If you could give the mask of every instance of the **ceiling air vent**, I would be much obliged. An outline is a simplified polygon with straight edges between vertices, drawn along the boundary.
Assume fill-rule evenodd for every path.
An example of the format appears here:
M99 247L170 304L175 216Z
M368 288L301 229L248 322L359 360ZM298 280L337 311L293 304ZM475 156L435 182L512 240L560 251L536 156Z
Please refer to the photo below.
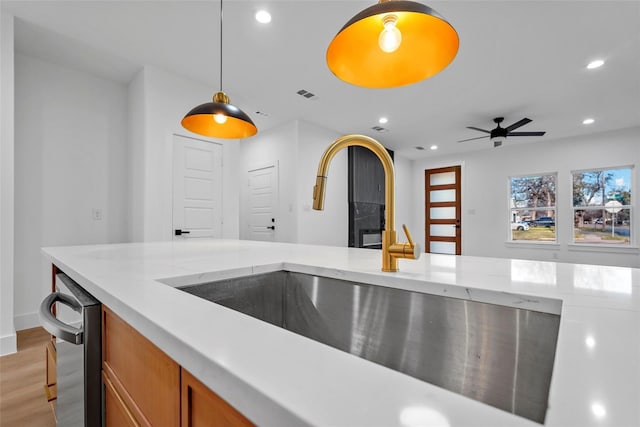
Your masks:
M376 131L381 133L388 132L388 129L380 126L374 126L370 129L372 129Z
M318 98L316 95L310 92L303 89L297 91L297 94L308 99L315 100L319 99Z

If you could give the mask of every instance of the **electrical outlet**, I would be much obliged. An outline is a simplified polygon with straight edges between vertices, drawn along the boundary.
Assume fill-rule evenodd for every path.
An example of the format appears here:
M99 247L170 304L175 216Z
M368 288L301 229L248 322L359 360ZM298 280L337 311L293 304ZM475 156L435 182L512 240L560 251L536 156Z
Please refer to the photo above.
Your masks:
M102 210L98 208L93 208L92 211L92 217L94 221L101 221L102 219Z

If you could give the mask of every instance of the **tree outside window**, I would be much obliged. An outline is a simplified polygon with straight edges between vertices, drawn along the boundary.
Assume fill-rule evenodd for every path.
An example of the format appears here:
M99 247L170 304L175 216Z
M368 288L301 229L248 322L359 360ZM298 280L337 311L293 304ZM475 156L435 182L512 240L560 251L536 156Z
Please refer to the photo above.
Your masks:
M545 174L514 177L510 178L510 197L511 241L556 242L556 190L557 174L553 174Z
M631 227L633 210L631 185L632 167L627 167L572 172L573 186L574 235L574 243L584 244L631 245Z

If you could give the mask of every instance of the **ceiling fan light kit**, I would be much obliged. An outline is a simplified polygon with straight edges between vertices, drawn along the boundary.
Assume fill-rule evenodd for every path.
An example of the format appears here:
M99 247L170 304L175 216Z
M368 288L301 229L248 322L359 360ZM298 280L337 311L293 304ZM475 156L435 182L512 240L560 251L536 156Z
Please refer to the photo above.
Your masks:
M448 66L456 56L459 45L458 33L445 19L432 9L420 3L404 0L380 0L378 3L360 12L347 22L334 38L327 49L326 60L329 68L339 79L354 85L370 88L387 88L403 86L417 82L433 76Z
M490 140L493 144L494 148L499 147L500 147L505 140L507 138L504 136L493 136L495 137L491 137Z
M229 97L222 90L222 24L223 18L222 0L220 2L220 91L213 95L212 102L205 103L197 106L188 112L181 122L182 126L186 129L197 134L208 137L228 139L239 139L254 136L257 132L257 128L249 116L239 108L230 103Z

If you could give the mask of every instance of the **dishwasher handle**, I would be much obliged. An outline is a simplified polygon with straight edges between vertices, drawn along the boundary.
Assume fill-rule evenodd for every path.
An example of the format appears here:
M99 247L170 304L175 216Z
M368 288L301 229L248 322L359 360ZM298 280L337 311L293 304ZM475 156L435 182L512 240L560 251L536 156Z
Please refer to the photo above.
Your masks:
M54 292L46 297L41 303L39 315L43 326L46 330L58 338L73 344L79 345L83 344L83 329L76 328L60 321L53 315L51 310L56 301L68 306L77 312L81 312L82 308L78 302L72 298L64 294L58 292Z

